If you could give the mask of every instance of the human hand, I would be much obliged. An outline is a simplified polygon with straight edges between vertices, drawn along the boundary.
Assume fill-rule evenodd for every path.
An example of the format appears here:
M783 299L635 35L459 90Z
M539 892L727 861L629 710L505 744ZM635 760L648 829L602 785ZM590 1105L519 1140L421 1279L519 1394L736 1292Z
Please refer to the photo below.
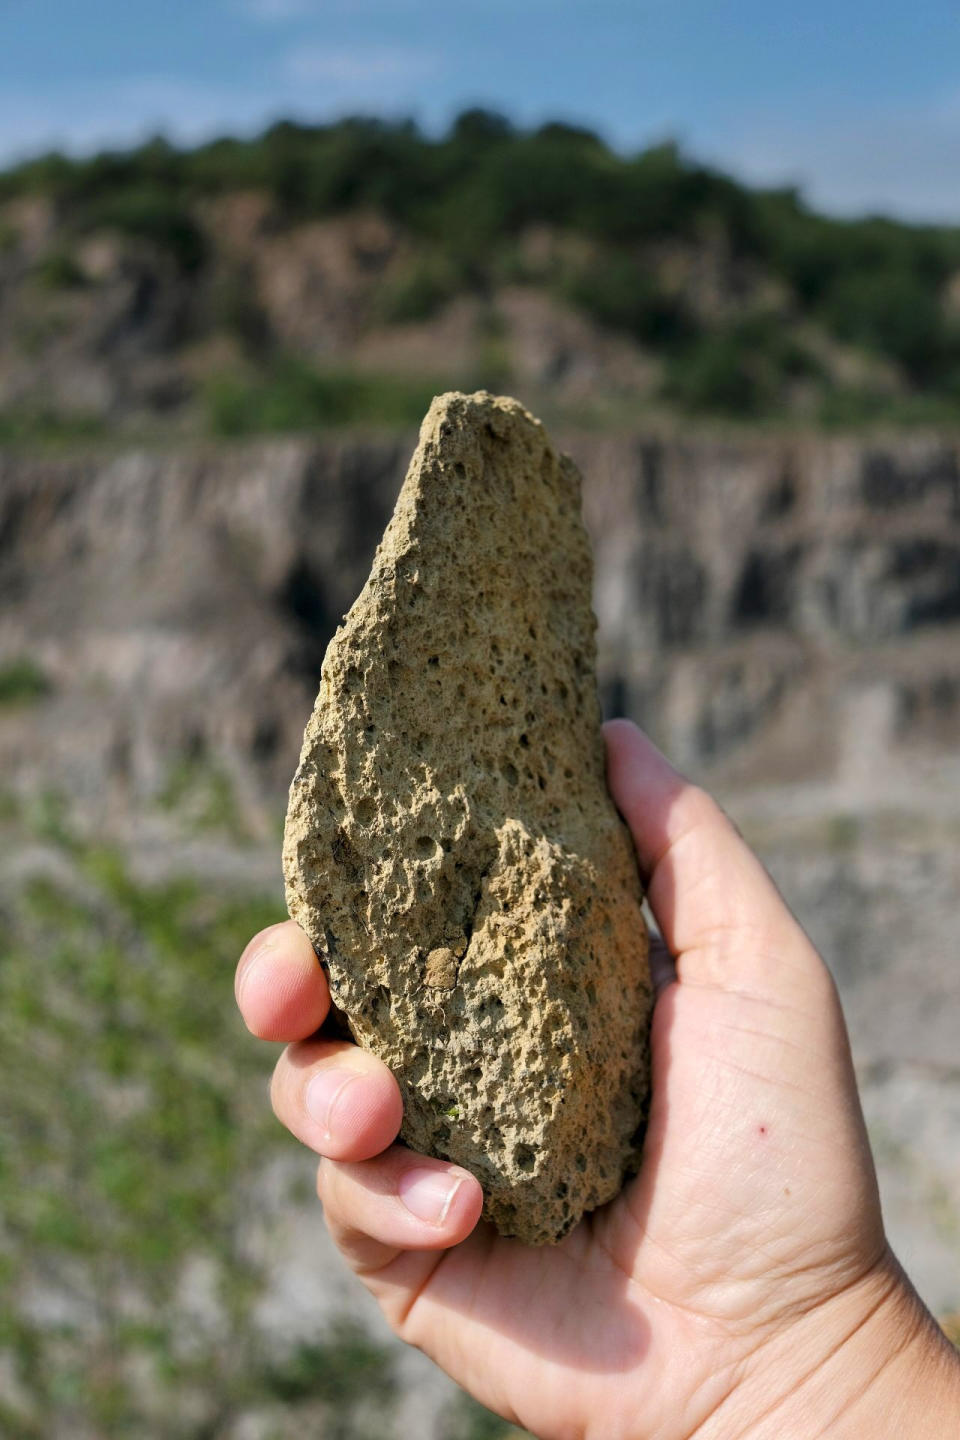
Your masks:
M249 1028L262 1038L289 1042L276 1067L272 1090L275 1113L294 1135L322 1156L317 1185L332 1237L400 1337L421 1348L485 1405L541 1437L664 1440L877 1435L942 1436L960 1407L960 1364L909 1286L885 1242L875 1179L838 998L829 974L762 867L714 801L676 773L635 727L620 720L606 726L610 791L632 831L649 901L676 969L660 954L652 1035L652 1104L641 1172L612 1203L588 1216L558 1246L529 1249L478 1222L483 1199L479 1183L463 1169L393 1144L401 1122L401 1098L394 1077L374 1055L318 1032L330 1008L326 981L307 937L290 921L252 939L237 971L237 999Z

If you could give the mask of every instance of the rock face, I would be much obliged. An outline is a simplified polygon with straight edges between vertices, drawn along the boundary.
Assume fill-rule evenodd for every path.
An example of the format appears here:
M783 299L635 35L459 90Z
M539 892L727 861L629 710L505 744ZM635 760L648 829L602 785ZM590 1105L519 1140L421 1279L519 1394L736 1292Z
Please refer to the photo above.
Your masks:
M589 1210L614 1197L635 1162L647 1104L650 994L641 895L632 845L606 790L596 682L590 546L580 518L580 480L572 460L554 452L542 427L517 401L480 392L436 398L421 428L420 443L365 587L325 654L320 690L291 790L284 848L288 906L328 966L331 991L358 1042L378 1054L396 1074L405 1100L402 1138L414 1148L463 1164L484 1184L486 1216L504 1233L532 1244L557 1241Z

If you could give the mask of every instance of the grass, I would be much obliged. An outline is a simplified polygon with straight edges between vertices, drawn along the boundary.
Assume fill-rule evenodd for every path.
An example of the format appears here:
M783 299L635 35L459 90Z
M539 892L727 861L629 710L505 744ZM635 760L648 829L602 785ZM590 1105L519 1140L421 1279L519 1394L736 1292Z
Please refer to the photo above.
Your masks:
M860 843L863 826L861 818L853 814L841 812L829 816L826 821L825 847L830 855L846 855L856 851Z
M28 656L19 656L0 666L0 706L9 706L27 704L40 700L48 694L51 688L50 680L38 663Z
M164 785L157 798L161 809L176 814L184 827L195 833L219 833L241 844L251 839L232 779L220 764L203 755L182 754L170 765Z
M517 1429L507 1424L499 1417L463 1394L451 1408L446 1422L444 1440L507 1440L529 1433Z
M206 423L214 435L231 437L259 433L314 430L357 424L409 427L419 425L433 397L447 387L440 381L413 377L363 375L345 370L318 370L298 359L289 357L254 379L234 374L223 374L210 380L205 393Z
M0 411L0 444L19 448L36 446L58 448L73 447L79 442L95 441L109 437L111 430L107 421L99 416L82 411L62 412L33 408L28 408L21 411Z
M4 902L0 937L0 1216L0 1375L0 1432L28 1438L68 1433L171 1437L223 1434L229 1415L273 1406L280 1436L296 1414L327 1436L382 1434L380 1412L393 1396L392 1357L358 1330L343 1323L278 1357L268 1346L253 1317L265 1277L243 1240L249 1188L270 1158L290 1151L264 1100L273 1054L246 1034L232 1003L232 964L252 932L283 914L277 897L216 896L189 877L148 888L134 881L119 852L78 843L52 801L34 810L33 832L60 854L56 880L38 874ZM201 1318L182 1302L184 1286L199 1266L212 1317Z
M266 1087L276 1051L247 1035L232 1000L232 966L251 933L283 916L279 894L215 893L191 876L142 885L118 849L84 842L72 831L62 799L51 792L4 807L0 843L17 852L40 846L49 859L16 889L0 889L0 1434L30 1440L73 1434L152 1440L196 1440L250 1432L283 1440L311 1433L337 1440L385 1440L396 1435L396 1352L344 1318L282 1344L262 1330L256 1313L269 1279L270 1243L249 1240L269 1223L256 1199L265 1171L297 1150L270 1114ZM463 1395L443 1421L443 1440L488 1440L511 1432ZM189 813L195 775L175 772L169 798L173 814ZM279 1208L305 1200L299 1171Z
M860 430L865 427L881 425L902 429L929 427L955 429L960 419L960 395L920 394L895 397L856 387L836 387L823 394L817 416L818 423L824 430Z
M261 1279L239 1249L243 1183L278 1144L262 1101L268 1057L246 1037L230 1003L229 965L253 930L279 917L275 899L212 897L190 879L150 889L137 886L114 851L82 847L42 818L39 831L70 863L70 882L36 876L8 903L0 944L0 1215L0 1269L7 1293L0 1351L22 1397L11 1434L59 1434L72 1416L103 1434L186 1434L174 1395L181 1385L196 1406L197 1375L205 1372L203 1408L212 1413L250 1391L253 1374L266 1373L249 1313ZM177 1296L185 1271L198 1255L209 1265L227 1349L184 1320ZM161 1423L152 1412L150 1394L170 1394L169 1414ZM53 1323L35 1318L44 1294L57 1297Z

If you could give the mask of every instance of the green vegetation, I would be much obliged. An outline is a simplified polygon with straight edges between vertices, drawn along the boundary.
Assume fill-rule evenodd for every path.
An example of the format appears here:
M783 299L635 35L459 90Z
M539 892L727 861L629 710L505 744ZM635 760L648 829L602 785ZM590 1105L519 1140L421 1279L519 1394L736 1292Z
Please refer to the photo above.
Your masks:
M191 880L175 880L153 890L135 884L117 853L79 846L46 804L35 833L56 846L75 877L71 882L37 877L5 903L0 936L0 1137L0 1270L7 1294L0 1326L0 1354L18 1379L14 1391L3 1390L8 1432L27 1436L59 1433L72 1415L99 1434L191 1434L175 1402L163 1421L151 1412L162 1393L161 1414L178 1390L216 1411L264 1382L267 1364L252 1328L251 1308L262 1279L242 1251L243 1186L278 1145L262 1099L269 1058L245 1035L230 1002L230 964L253 930L279 916L275 900L213 897ZM192 1262L209 1265L212 1302L229 1345L183 1318L177 1293ZM61 1296L55 1320L36 1318L38 1297L53 1291Z
M291 1425L344 1439L380 1435L393 1392L392 1356L351 1325L339 1324L288 1353L275 1353L254 1321L265 1273L245 1236L257 1216L251 1189L266 1165L291 1150L266 1105L266 1079L274 1056L246 1034L232 1003L231 966L251 933L281 915L277 899L212 895L194 880L174 879L152 889L136 883L117 852L82 845L68 832L60 806L41 805L33 834L59 850L56 881L37 874L17 895L4 897L0 944L0 1283L4 1296L0 1311L0 1431L29 1439L72 1430L85 1433L182 1437L222 1433L229 1417L245 1410L277 1412L271 1434L292 1435Z
M253 1431L283 1440L310 1433L336 1440L387 1440L397 1436L395 1354L345 1318L282 1344L261 1327L257 1307L268 1287L275 1248L270 1231L293 1203L312 1203L311 1163L274 1121L266 1088L275 1052L246 1033L232 999L233 964L253 932L283 915L280 896L214 891L191 876L142 885L118 850L82 842L71 828L61 797L45 792L30 801L0 803L0 845L18 853L40 844L49 857L0 899L0 1433L29 1440L71 1433L181 1440ZM498 1440L512 1432L464 1395L444 1423L444 1440ZM192 784L174 775L169 804L189 806Z
M108 426L101 417L83 412L59 411L52 409L18 408L7 411L0 409L0 444L13 446L44 445L55 447L74 444L79 441L97 440L108 434Z
M416 377L362 375L343 370L319 370L294 357L287 357L258 379L228 374L217 376L208 383L205 396L209 426L216 435L233 436L262 432L294 431L363 423L387 426L417 426L435 394L446 388L442 382Z
M430 319L469 284L469 276L460 269L452 258L439 251L423 251L398 278L383 288L379 303L380 318L386 323L400 324Z
M112 193L108 191L101 196L92 196L83 207L80 217L84 228L114 230L152 242L170 254L181 269L188 272L198 269L206 255L205 238L189 210L176 194L157 184L135 183Z
M53 250L43 257L34 268L33 275L35 280L43 289L54 291L82 288L86 282L83 273L74 258L65 250Z
M863 827L861 819L857 815L845 812L839 812L826 819L824 843L827 852L839 856L855 852L861 844Z
M524 132L496 113L475 109L462 113L439 140L425 137L414 122L351 117L326 126L279 122L255 140L221 139L188 151L156 139L138 149L75 160L48 154L0 175L0 202L33 192L50 196L63 220L63 254L44 262L45 283L55 288L79 283L68 262L70 238L104 227L135 237L170 256L183 275L201 279L218 268L217 235L204 226L202 202L233 191L256 191L268 197L272 233L308 220L359 210L380 212L396 224L410 257L384 277L370 313L383 324L427 320L461 292L485 298L506 282L537 285L653 351L665 361L664 399L681 409L752 419L789 413L792 393L802 381L814 396L803 413L835 423L858 423L890 410L890 384L844 379L828 358L838 349L864 358L867 374L887 370L904 402L892 411L901 420L953 418L960 403L960 316L947 291L960 269L960 228L902 224L879 217L848 221L816 215L794 189L754 190L686 156L674 143L621 155L588 130L555 122ZM415 409L413 388L375 400L357 377L308 375L308 366L273 356L268 326L246 276L209 281L220 293L205 310L265 362L255 383L228 377L214 383L208 405L215 431L230 434L362 419L404 424ZM483 362L493 377L509 375L509 356Z
M222 766L203 754L185 754L173 761L158 799L161 808L176 815L185 828L197 833L217 832L239 844L245 843L250 837L231 778Z
M499 1417L467 1396L463 1394L452 1408L445 1427L444 1440L506 1440L528 1434L507 1424Z
M330 1335L317 1342L300 1345L292 1354L266 1367L261 1382L265 1390L281 1404L288 1418L296 1405L306 1405L323 1416L322 1435L334 1440L378 1440L384 1429L384 1417L397 1391L391 1353L373 1342L358 1325L343 1321L333 1326Z
M39 665L30 656L19 656L0 666L0 707L34 702L46 696L51 688L49 678Z
M821 378L822 373L816 361L773 318L760 316L696 337L671 359L666 392L685 409L715 411L754 419L775 410L784 386L792 381Z
M214 281L210 297L210 316L213 327L235 337L244 351L254 356L262 355L269 347L270 335L268 319L258 299L253 278L245 267L226 268Z

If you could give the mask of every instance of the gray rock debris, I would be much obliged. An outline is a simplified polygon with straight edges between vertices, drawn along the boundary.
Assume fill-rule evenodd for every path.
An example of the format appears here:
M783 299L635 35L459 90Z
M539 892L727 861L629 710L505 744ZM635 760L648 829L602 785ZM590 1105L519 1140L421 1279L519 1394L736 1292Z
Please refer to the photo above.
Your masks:
M291 791L284 848L288 906L328 965L331 990L357 1041L380 1056L398 1077L404 1100L403 1140L417 1150L458 1162L481 1179L487 1216L502 1232L532 1244L556 1242L588 1211L612 1198L635 1163L647 1105L650 990L640 888L631 841L607 793L596 681L590 545L580 517L580 477L570 457L555 454L542 426L516 400L480 392L435 398L367 583L326 652L318 696Z

